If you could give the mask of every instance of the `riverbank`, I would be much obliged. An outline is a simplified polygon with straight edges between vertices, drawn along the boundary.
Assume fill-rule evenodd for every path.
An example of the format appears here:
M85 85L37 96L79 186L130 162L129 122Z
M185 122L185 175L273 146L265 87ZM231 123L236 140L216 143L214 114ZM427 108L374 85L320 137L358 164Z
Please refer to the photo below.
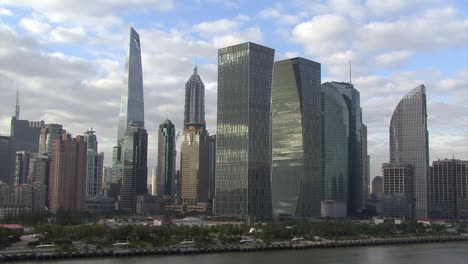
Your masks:
M146 249L110 249L82 251L61 252L55 251L34 251L0 252L0 262L32 260L49 260L60 259L83 258L114 257L134 256L155 255L193 254L199 254L233 252L265 251L270 250L297 250L321 248L356 247L399 244L430 243L468 241L468 236L464 235L456 235L452 236L435 236L415 237L393 238L370 239L317 242L290 244L262 245L245 245L199 248L183 247L161 247Z

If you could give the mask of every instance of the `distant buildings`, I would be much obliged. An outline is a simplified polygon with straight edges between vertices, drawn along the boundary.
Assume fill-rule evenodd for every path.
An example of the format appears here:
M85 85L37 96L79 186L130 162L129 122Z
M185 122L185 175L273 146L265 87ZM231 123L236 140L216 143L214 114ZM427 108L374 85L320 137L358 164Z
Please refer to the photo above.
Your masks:
M39 140L39 154L48 154L52 153L53 144L55 140L60 138L63 132L63 128L62 125L58 124L46 124L41 130Z
M387 163L382 165L382 168L384 183L383 182L384 189L382 205L383 209L383 215L387 217L410 219L414 218L414 181L413 183L414 173L413 166L409 164L397 163Z
M14 182L15 186L18 185L27 183L30 169L30 159L32 158L33 154L27 151L17 151L16 153L15 166L15 178Z
M329 83L322 84L322 110L323 114L322 125L322 186L322 217L347 217L347 206L349 191L349 153L348 146L350 129L349 128L349 115L347 103L337 88Z
M389 130L390 136L390 163L395 164L404 164L410 166L412 170L412 178L411 180L413 188L410 192L413 196L411 200L414 204L415 212L411 215L418 219L428 217L428 170L429 166L428 157L428 141L427 122L426 95L424 85L420 85L412 90L403 97L394 111L391 121ZM386 181L384 173L384 186Z
M76 211L82 211L85 207L86 181L87 155L87 147L85 142L83 136L78 136L74 138L69 134L64 131L61 138L57 138L53 142L50 170L49 191L49 210L55 214L57 210Z
M433 161L432 165L429 169L429 183L430 189L429 193L430 209L431 207L430 216L433 218L447 218L456 219L461 218L468 219L468 161L453 159L445 159L443 160Z
M210 135L209 138L209 142L208 167L208 171L209 177L208 175L209 180L208 181L209 185L208 190L209 188L209 199L210 201L214 201L215 197L215 191L216 171L216 135Z
M218 53L217 149L215 214L221 216L231 216L245 218L249 222L272 219L271 190L271 87L274 53L273 49L248 42L220 49Z
M86 196L91 197L102 194L103 184L103 179L104 165L103 167L104 159L104 152L98 153L98 142L95 133L92 129L85 132L84 139L87 144L87 151L86 190Z
M0 136L0 181L11 186L15 185L14 184L15 172L15 147L14 138L7 136Z
M272 95L272 123L271 127L272 141L272 177L271 181L273 212L276 217L304 217L321 216L321 177L322 165L321 160L322 120L321 97L321 69L319 63L302 58L293 58L275 62L274 66L271 97ZM269 134L262 135L267 139ZM269 127L259 129L269 130Z
M148 135L141 122L132 122L131 127L127 129L121 145L122 147L122 182L118 202L118 209L120 212L132 214L136 213L137 195L144 195L148 193L147 186L147 157Z
M371 200L381 200L383 196L383 177L381 176L375 176L373 180L372 181Z
M159 196L161 200L171 200L173 193L174 176L176 168L176 148L175 141L176 133L174 124L167 118L159 127L158 134L158 149L157 172L157 196Z

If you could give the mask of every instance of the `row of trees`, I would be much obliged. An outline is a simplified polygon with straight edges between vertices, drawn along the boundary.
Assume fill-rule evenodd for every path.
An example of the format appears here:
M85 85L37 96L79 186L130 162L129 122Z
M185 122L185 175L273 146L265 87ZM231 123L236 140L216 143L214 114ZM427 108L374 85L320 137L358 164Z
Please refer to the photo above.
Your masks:
M256 233L249 233L250 227L246 225L220 225L209 227L194 227L169 225L155 226L131 225L124 225L112 228L104 225L84 225L66 226L50 224L37 226L35 232L42 235L42 241L50 241L63 240L78 241L103 247L109 247L118 240L128 240L137 246L166 246L176 244L185 239L194 239L199 246L217 243L229 244L238 242L244 236L250 236L261 239L266 242L281 241L286 241L296 236L302 236L306 239L312 240L316 237L328 239L348 239L370 237L408 236L446 233L445 226L432 225L431 230L419 223L410 223L399 225L372 225L360 223L340 221L321 221L314 222L275 223L256 226Z

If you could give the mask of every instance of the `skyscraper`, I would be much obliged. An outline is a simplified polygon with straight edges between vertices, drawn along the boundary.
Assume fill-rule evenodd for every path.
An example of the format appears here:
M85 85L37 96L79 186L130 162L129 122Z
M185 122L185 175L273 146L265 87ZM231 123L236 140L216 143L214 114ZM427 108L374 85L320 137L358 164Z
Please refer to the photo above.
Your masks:
M208 159L209 165L208 164L209 176L209 197L210 201L214 201L215 195L215 191L216 171L216 135L210 135L209 138L209 155Z
M430 188L429 195L429 200L431 204L430 208L431 218L450 218L454 219L461 218L468 219L468 161L453 159L445 159L443 160L433 161L430 171L429 184Z
M144 122L144 109L143 86L140 40L139 35L131 26L130 31L130 40L126 58L124 84L122 88L120 109L118 129L117 144L123 138L127 128L130 128L130 122L136 121L140 122Z
M426 218L428 215L428 170L429 166L428 155L428 139L427 122L426 95L424 85L420 85L412 90L403 97L396 108L392 116L389 130L390 134L390 163L404 163L412 166L414 178L413 192L414 196L415 210L414 217L418 218Z
M300 217L321 216L321 171L322 167L321 160L322 119L321 98L321 67L319 63L302 58L293 58L275 62L274 66L271 96L272 96L272 126L271 130L272 138L272 196L273 212L275 216L287 216Z
M87 165L86 188L86 197L93 197L102 193L103 172L104 154L103 152L99 153L98 150L98 145L97 138L94 131L92 129L85 132L84 139L87 144Z
M215 214L222 216L232 216L245 218L249 222L272 218L271 193L271 87L274 53L273 49L256 44L248 42L224 48L218 50L217 143L216 186Z
M59 139L62 135L63 129L62 125L58 124L46 124L41 130L39 140L39 154L41 154L52 153L52 149L53 143L55 139Z
M413 197L414 181L413 183L414 171L412 165L401 163L386 163L382 165L384 193L383 194L383 215L387 217L392 217L410 219L414 218L414 208Z
M381 176L375 176L372 182L371 199L374 200L378 200L382 199L383 195L383 177Z
M15 185L18 185L27 183L30 169L30 160L33 156L32 153L25 151L18 151L16 152L15 173Z
M174 124L167 118L159 127L158 136L158 149L157 172L157 196L166 199L170 199L173 194L173 186L176 162L175 157L176 159L175 152L176 148L175 143L175 139L176 133Z
M14 184L15 172L15 146L13 137L5 136L0 136L0 181L1 181L11 186L15 185Z
M22 120L15 118L17 117L12 117L11 124L11 130L10 135L15 139L16 145L16 151L27 151L33 153L39 153L39 140L41 129L45 127L44 121L34 121Z
M370 176L369 171L369 159L367 147L367 127L364 123L361 126L361 171L362 175L361 180L362 178L361 192L362 196L361 199L363 202L363 208L367 207L365 202L369 197ZM361 112L361 121L362 119L362 110Z
M188 127L189 124L197 124L205 126L205 107L204 103L205 95L205 88L203 83L199 75L196 66L193 73L189 79L186 83L185 88L185 100L184 123L184 129Z
M358 90L354 88L354 85L350 83L338 82L330 82L325 83L325 87L332 86L336 88L342 95L347 105L348 109L349 119L348 156L349 175L348 182L348 193L347 204L348 216L356 215L360 215L366 207L366 196L363 192L363 187L365 184L365 180L362 171L362 141L361 133L362 123L361 119L360 94Z
M349 140L349 114L346 102L339 91L335 87L329 83L322 84L322 111L323 113L322 126L322 217L347 217L347 206L349 190L349 152L348 148Z
M136 211L137 196L146 194L148 193L147 184L147 155L148 135L143 126L143 122L132 122L130 128L128 128L122 142L122 181L120 193L119 195L118 206L119 211L126 213L135 213Z
M208 133L204 127L204 125L190 124L184 130L181 148L181 198L183 203L189 204L206 203L208 202L209 186L209 165L208 160L209 150Z
M180 196L182 203L187 204L207 203L209 191L209 163L208 159L209 151L209 136L206 128L204 108L204 85L199 75L196 66L193 73L187 82L185 88L185 103L184 128L182 137L181 154L181 161Z
M78 136L74 138L63 130L63 135L53 141L50 170L49 195L49 208L51 212L56 213L58 209L77 211L84 210L86 189L86 175L87 153L87 147L85 142L83 136Z

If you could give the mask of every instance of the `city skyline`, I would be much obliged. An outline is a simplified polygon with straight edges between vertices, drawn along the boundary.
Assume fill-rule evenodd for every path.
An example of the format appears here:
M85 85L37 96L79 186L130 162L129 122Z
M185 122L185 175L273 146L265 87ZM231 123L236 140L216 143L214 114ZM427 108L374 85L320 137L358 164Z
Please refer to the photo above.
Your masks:
M238 8L228 12L227 8L219 7L220 13L207 22L202 16L212 12L215 4L199 3L190 8L209 7L199 16L187 18L185 26L167 18L177 12L182 16L190 7L178 8L182 4L170 1L157 3L155 12L162 17L154 21L146 14L140 21L135 18L140 12L134 9L123 15L116 6L101 6L93 11L86 5L75 10L66 4L53 4L46 6L36 3L6 1L0 7L0 41L7 52L0 55L5 64L0 64L0 91L2 95L0 107L0 134L9 134L9 124L14 112L14 104L17 88L21 91L21 118L29 120L44 120L47 124L58 123L77 136L87 127L94 127L98 132L101 148L107 155L105 163L109 166L115 138L120 92L123 82L125 52L129 27L133 25L140 32L142 40L145 95L150 152L148 158L150 168L156 163L157 127L168 113L178 129L183 122L183 100L184 82L196 63L206 86L206 118L210 134L216 132L216 48L252 40L278 50L274 61L299 55L323 64L322 81L348 81L348 61L352 60L352 81L361 94L364 123L368 126L369 150L371 157L371 176L380 175L381 163L388 161L388 124L394 107L402 96L418 84L423 83L427 86L430 161L454 155L460 159L468 159L466 125L466 106L467 68L462 43L466 41L466 34L452 34L453 30L466 31L466 13L459 2L417 4L389 8L389 16L383 16L374 5L356 5L352 16L325 3L316 13L306 10L293 17L298 7L293 4L268 6L263 3L255 3L250 10L242 1L237 2ZM396 34L392 29L408 25L414 36L406 35L400 43L385 41ZM90 25L85 22L69 22L71 17L85 17L92 21L107 11L114 16L106 16L101 25ZM347 35L342 21L349 21L364 29L363 36ZM326 20L335 23L337 32L312 31ZM266 23L276 25L292 38L292 43L279 44L285 36L269 27ZM435 31L440 38L428 39L432 35L417 27L416 16L419 22ZM365 40L374 47L367 53L363 47ZM446 25L435 25L442 19L453 22ZM363 22L359 15L369 18L369 22ZM71 14L69 19L56 13ZM148 24L149 20L164 24ZM415 40L419 37L424 44ZM84 45L83 39L90 40ZM39 69L35 61L41 63ZM400 10L403 17L397 16Z

